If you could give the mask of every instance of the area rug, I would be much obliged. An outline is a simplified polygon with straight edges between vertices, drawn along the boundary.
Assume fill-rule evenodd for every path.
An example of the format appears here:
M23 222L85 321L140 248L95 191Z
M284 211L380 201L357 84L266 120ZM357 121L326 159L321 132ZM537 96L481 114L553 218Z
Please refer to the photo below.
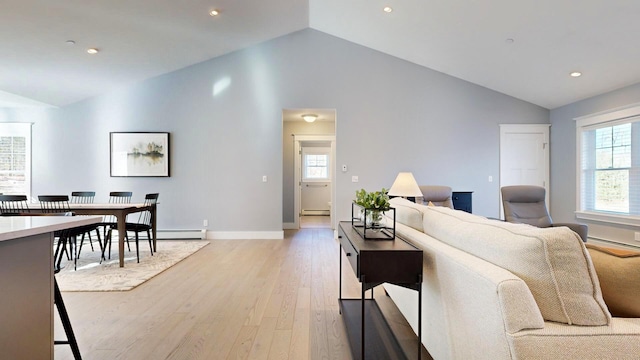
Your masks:
M63 262L61 271L55 275L61 291L127 291L132 289L157 275L206 246L209 241L187 240L183 241L163 240L157 242L157 252L151 257L146 244L140 244L147 247L141 247L140 263L137 263L135 249L133 243L131 251L127 251L125 245L125 266L120 269L117 251L112 252L112 256L101 264L99 263L100 252L94 243L95 251L93 251L87 246L83 249L77 264L77 270L75 270L73 261Z

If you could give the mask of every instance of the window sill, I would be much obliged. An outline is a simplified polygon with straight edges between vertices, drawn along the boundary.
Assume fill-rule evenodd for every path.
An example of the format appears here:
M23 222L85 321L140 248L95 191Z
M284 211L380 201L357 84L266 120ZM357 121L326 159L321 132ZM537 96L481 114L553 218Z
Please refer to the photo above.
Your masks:
M613 224L631 226L640 227L640 216L625 215L621 215L602 213L582 211L576 211L575 214L578 219L594 221Z

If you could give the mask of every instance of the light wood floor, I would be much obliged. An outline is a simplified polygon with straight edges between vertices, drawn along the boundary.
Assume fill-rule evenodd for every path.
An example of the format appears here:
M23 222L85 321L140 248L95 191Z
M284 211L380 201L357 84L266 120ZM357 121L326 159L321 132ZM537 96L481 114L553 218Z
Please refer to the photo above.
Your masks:
M286 232L285 240L215 240L195 254L132 291L124 292L64 292L63 295L84 359L351 359L350 351L337 303L338 291L339 248L331 229L306 229ZM343 269L343 297L358 297L359 286L351 269L347 265ZM73 359L68 346L56 345L55 359ZM64 339L64 333L56 318L55 325L56 339ZM375 297L386 297L379 290Z
M286 240L216 240L192 256L134 290L127 292L62 293L84 358L91 359L316 359L324 358L349 359L349 348L337 305L338 247L329 229L287 232ZM55 346L55 359L72 359L68 346ZM358 294L354 276L344 276L354 296ZM56 337L65 338L60 326L56 326Z
M331 226L330 219L332 218L329 216L323 216L314 215L310 216L300 216L300 229L319 228L330 228Z

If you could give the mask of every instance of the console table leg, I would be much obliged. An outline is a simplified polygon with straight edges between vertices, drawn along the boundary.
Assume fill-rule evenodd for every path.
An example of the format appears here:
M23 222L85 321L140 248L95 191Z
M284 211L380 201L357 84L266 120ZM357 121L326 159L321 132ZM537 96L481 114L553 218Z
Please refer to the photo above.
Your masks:
M365 277L366 276L362 275L361 282L361 317L362 321L361 322L361 360L365 360Z
M419 282L418 283L418 360L421 360L422 336L422 281L422 275L421 273L418 277Z
M339 249L339 300L339 314L342 314L342 305L340 300L342 299L341 295L342 281L342 244L340 244Z

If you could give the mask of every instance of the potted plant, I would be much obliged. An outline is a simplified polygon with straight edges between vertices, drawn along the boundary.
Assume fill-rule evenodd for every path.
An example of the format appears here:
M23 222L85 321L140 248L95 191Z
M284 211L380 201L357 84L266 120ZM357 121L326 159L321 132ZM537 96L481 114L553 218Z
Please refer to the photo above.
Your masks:
M381 191L368 192L364 189L357 190L355 204L361 207L360 214L363 221L365 221L366 226L374 229L382 227L380 225L384 212L390 209L389 197L385 188L382 188Z

